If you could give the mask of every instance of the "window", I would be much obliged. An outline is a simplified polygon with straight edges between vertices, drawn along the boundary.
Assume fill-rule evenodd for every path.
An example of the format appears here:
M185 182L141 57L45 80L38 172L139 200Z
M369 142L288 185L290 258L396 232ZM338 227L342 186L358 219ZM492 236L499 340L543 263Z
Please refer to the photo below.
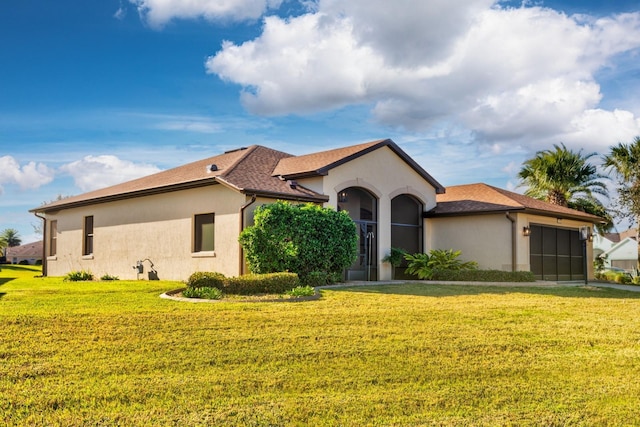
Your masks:
M57 220L52 220L51 222L50 220L49 242L49 256L55 256L57 253Z
M93 255L93 242L94 230L93 232L94 224L94 220L93 216L88 216L84 218L84 234L83 251L83 255Z
M195 229L194 232L194 252L199 252L214 251L214 216L213 212L208 214L203 214L195 215L194 220Z

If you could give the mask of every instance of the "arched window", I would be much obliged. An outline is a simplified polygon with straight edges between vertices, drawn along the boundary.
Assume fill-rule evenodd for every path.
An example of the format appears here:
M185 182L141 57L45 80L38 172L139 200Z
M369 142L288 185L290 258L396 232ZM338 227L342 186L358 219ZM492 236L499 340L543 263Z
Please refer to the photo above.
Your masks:
M422 203L410 195L402 194L392 199L391 204L391 246L395 248L400 248L411 254L423 252L423 221L422 217L423 207ZM403 263L396 271L395 278L405 277L402 275L407 266Z

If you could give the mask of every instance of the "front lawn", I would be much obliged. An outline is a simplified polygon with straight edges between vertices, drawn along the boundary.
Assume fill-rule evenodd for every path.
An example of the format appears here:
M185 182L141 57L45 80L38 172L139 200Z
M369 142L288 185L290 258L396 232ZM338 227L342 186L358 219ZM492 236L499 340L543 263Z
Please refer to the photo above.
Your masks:
M181 287L181 283L154 281L67 282L54 278L34 278L38 270L21 266L2 266L0 273L0 422L7 426L84 425L231 425L396 426L596 425L619 426L637 424L640 399L640 294L611 289L443 286L426 283L323 290L321 300L295 303L233 302L198 304L159 299L161 292Z

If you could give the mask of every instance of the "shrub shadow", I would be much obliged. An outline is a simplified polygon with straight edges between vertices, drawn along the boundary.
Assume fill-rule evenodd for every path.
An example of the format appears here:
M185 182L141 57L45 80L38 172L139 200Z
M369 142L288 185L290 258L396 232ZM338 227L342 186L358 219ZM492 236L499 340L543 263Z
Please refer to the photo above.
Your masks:
M383 283L346 283L335 286L328 286L323 289L339 292L351 292L377 294L388 294L433 297L449 297L454 296L490 294L501 295L520 293L539 295L551 295L560 297L585 298L640 299L640 292L607 287L595 282L587 285L574 283L553 285L532 283L504 284L447 284L425 281L413 281L411 282Z

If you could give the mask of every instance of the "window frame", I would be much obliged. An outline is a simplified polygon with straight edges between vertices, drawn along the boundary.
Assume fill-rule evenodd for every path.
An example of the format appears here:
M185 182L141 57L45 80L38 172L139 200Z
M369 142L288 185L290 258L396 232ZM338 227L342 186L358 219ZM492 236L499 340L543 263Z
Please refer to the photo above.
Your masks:
M193 215L193 234L192 253L197 254L213 254L215 250L215 213L211 212L198 214ZM206 225L211 225L211 236L204 236ZM210 240L210 247L207 245L209 239ZM211 238L206 240L205 237L209 237Z
M92 256L94 253L94 216L90 215L84 217L83 226L83 249L82 256Z
M49 240L48 244L49 248L49 252L48 256L54 257L57 256L57 248L58 220L50 220L49 227Z

